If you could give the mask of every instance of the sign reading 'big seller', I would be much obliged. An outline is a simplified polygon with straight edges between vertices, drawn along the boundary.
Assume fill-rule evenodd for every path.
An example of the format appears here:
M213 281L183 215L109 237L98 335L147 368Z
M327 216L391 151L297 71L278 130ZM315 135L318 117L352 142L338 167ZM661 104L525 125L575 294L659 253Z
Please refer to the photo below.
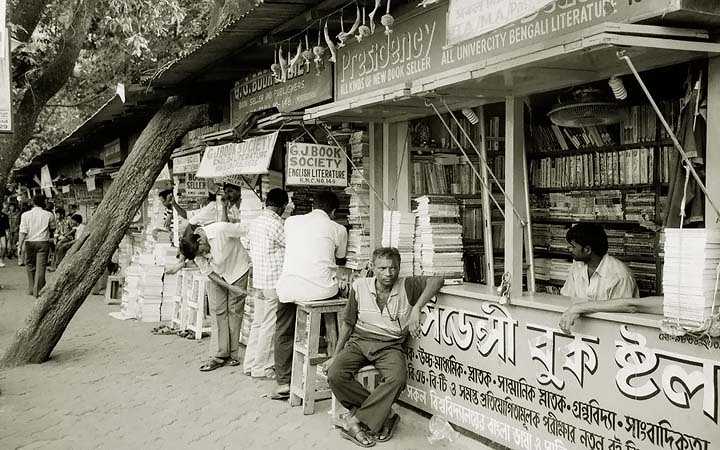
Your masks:
M334 146L305 143L287 143L286 185L315 185L343 187L347 186L347 162L343 148Z
M410 82L481 61L494 56L605 22L625 23L644 18L651 13L665 11L668 0L556 0L519 19L512 20L520 10L526 12L546 3L538 0L521 0L515 8L502 7L500 17L489 17L483 13L494 8L489 0L454 0L448 17L448 5L444 4L425 12L397 20L390 36L376 30L371 37L338 49L338 62L335 67L335 101L345 99L386 87ZM477 25L488 32L475 36ZM466 8L474 3L479 4L474 8ZM508 0L501 3L514 3Z
M586 449L591 450L708 450L720 448L720 430L718 413L720 362L718 358L720 341L707 338L679 338L662 334L655 328L587 318L582 321L582 331L569 336L557 328L558 315L551 312L487 302L468 301L467 307L473 311L456 306L456 300L441 295L438 304L428 305L422 327L422 338L410 341L407 359L408 384L401 399L432 414L438 414L467 429L513 449L532 450Z

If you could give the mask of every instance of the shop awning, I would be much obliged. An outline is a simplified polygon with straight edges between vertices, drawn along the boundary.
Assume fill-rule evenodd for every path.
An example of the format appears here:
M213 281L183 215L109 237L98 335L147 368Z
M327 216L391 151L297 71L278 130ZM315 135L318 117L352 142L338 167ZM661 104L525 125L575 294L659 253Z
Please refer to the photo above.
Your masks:
M452 109L500 101L507 96L520 96L549 91L608 78L613 75L624 75L629 73L627 66L617 56L618 50L624 50L639 70L648 70L703 58L720 53L720 44L708 41L708 34L703 31L643 25L605 23L586 30L494 57L428 78L419 78L403 89L388 87L380 92L306 110L305 120L322 119L357 121L367 121L369 117L390 121L400 121L429 115L431 111L425 106L423 97L442 96Z
M200 178L221 178L233 176L255 175L267 173L279 132L261 136L249 138L239 143L230 143L214 146L208 146L205 151L196 176Z

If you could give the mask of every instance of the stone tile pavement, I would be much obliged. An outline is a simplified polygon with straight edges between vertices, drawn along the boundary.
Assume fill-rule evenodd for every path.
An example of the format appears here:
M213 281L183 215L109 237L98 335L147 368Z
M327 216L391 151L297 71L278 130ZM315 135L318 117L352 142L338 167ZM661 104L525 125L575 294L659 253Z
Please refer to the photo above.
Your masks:
M194 448L199 449L357 449L331 429L328 412L330 401L320 402L314 416L303 416L301 408L290 408L286 402L273 401L261 396L270 388L270 382L254 380L242 374L240 368L225 367L209 373L200 373L198 368L207 351L208 339L198 342L171 336L154 336L149 333L154 324L115 320L107 315L118 308L106 306L100 296L90 296L81 308L56 348L51 360L43 364L10 369L0 372L0 449L28 448L77 449L95 448L130 449ZM24 293L25 275L21 267L13 265L0 271L0 352L7 346L15 329L21 325L34 299ZM394 439L386 444L377 444L377 449L486 448L465 436L453 443L445 441L431 446L426 438L428 419L406 408L399 408L402 419Z

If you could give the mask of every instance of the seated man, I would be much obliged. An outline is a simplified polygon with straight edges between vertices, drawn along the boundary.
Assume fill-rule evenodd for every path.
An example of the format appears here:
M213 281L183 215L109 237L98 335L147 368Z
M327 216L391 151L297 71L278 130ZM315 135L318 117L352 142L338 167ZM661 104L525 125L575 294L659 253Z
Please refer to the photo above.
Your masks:
M428 301L438 293L443 284L443 279L438 277L418 277L399 278L400 254L396 248L379 248L374 251L372 258L375 277L355 279L344 314L344 325L340 334L334 356L324 364L328 371L328 382L335 397L351 412L341 433L343 437L362 447L374 446L376 440L383 443L391 438L400 416L392 413L392 405L405 387L407 375L404 343L409 332L416 337L420 337L421 310ZM371 393L356 380L358 369L372 363L380 373L384 381Z
M56 252L56 266L59 266L61 262L64 258L67 252L74 244L76 240L80 238L85 228L81 214L73 214L69 219L66 231L62 238L57 245Z
M592 223L580 223L570 228L566 234L566 239L570 246L570 251L575 261L571 267L566 281L561 290L562 295L585 301L605 301L614 299L639 297L638 287L631 272L623 262L607 254L608 248L607 236L602 226Z

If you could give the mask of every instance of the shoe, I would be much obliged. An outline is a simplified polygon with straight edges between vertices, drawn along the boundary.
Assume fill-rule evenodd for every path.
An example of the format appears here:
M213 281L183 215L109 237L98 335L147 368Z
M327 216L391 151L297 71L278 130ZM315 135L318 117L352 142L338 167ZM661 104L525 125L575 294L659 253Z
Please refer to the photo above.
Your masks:
M0 262L0 268L6 267L6 264L4 262Z

